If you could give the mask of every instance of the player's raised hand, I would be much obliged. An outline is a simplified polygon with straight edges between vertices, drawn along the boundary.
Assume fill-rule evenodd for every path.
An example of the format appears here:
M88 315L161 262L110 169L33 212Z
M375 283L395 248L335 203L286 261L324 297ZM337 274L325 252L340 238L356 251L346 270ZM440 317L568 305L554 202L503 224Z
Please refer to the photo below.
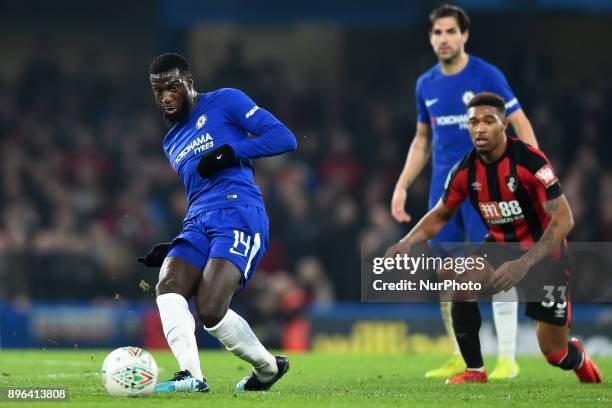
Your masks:
M229 144L225 144L207 153L202 156L197 167L197 170L201 177L205 178L210 177L220 170L230 167L235 164L235 154L233 149Z
M405 206L407 197L407 193L406 188L396 187L393 194L391 204L391 212L394 219L399 222L406 223L411 221L411 217L405 210Z
M148 267L162 267L163 262L167 255L171 246L172 242L165 243L160 243L153 246L149 252L145 256L137 258L137 261L143 264Z
M525 263L519 259L510 261L504 263L495 271L492 282L492 287L497 291L506 291L513 287L525 277L529 269Z

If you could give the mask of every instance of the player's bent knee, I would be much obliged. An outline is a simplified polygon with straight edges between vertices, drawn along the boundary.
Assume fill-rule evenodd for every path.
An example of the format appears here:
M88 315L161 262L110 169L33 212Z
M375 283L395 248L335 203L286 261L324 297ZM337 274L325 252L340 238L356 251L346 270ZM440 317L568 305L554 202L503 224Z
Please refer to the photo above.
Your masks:
M205 327L209 329L214 327L220 323L223 318L223 316L219 315L200 315L200 319Z
M216 311L210 311L198 312L199 318L206 328L211 328L217 325L223 318L227 312L227 310L222 311L218 310Z
M188 299L194 293L201 276L200 271L194 266L187 263L181 259L174 257L168 257L164 262L160 270L159 278L155 288L157 296L168 293L177 293Z
M208 262L202 275L202 279L199 284L196 302L196 308L200 319L205 326L209 328L218 324L223 318L227 312L230 302L240 285L241 273L234 264L227 260L219 258L211 258Z
M546 323L540 321L536 321L536 333L540 349L543 355L547 356L554 355L562 351L567 347L568 335L568 326L558 326Z
M540 349L543 355L548 359L548 356L555 355L560 352L564 350L564 345L552 344L540 344Z
M210 328L218 324L223 318L227 312L228 306L226 302L222 299L216 298L215 296L205 299L198 299L196 303L196 308L199 318L206 327Z
M170 293L165 290L167 289L165 286L160 284L160 282L158 282L155 287L156 293L156 297L168 293Z
M176 293L182 295L186 298L190 297L185 289L170 280L170 281L166 279L158 281L155 288L156 290L156 297L165 294L172 293Z
M163 294L170 293L177 293L177 282L173 279L171 274L166 272L161 271L159 279L155 287L156 291L156 296L159 296Z

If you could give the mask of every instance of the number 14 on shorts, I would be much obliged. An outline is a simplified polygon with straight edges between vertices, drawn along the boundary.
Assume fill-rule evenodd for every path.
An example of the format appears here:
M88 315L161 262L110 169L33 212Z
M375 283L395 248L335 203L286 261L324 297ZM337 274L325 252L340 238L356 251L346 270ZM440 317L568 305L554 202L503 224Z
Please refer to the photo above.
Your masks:
M251 245L251 236L244 233L245 231L233 230L234 236L234 242L232 248L228 249L230 253L244 257L246 257L248 253L249 249Z

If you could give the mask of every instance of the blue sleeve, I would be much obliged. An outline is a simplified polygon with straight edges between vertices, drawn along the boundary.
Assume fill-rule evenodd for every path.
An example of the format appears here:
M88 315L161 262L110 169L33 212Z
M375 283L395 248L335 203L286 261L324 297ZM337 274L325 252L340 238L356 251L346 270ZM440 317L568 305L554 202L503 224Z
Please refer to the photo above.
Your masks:
M425 104L425 100L422 93L423 81L422 77L417 80L416 87L416 102L417 118L417 122L424 123L429 125L431 123L429 113Z
M244 93L236 89L225 89L225 101L226 111L231 122L255 137L242 140L230 144L237 159L251 159L272 156L295 150L297 146L296 138L290 130L269 112L259 107Z
M489 80L489 91L502 96L506 104L506 116L508 116L519 109L521 108L517 98L513 93L503 73L497 68L491 65L488 76Z

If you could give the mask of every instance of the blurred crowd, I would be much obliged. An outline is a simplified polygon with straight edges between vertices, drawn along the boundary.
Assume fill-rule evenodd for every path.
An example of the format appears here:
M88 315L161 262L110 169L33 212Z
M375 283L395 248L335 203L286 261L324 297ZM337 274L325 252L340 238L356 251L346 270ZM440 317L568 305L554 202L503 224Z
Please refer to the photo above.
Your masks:
M183 187L163 155L160 142L166 130L147 87L146 66L130 81L98 72L89 59L83 57L77 69L66 70L57 56L36 49L17 81L0 78L0 299L99 299L114 300L152 298L158 271L148 270L134 260L156 242L167 241L179 232L186 205ZM402 236L409 227L396 224L389 215L390 196L415 129L414 83L419 72L434 63L430 52L415 59L413 72L398 72L385 87L376 87L360 77L354 68L331 88L313 74L302 87L292 86L279 63L247 64L240 56L239 46L211 77L198 81L198 67L194 67L196 90L205 91L221 87L238 87L289 126L299 140L297 152L255 162L256 179L263 192L271 221L270 247L242 301L249 304L254 315L264 316L270 322L298 317L310 304L325 305L337 300L359 300L361 244L371 248ZM576 241L612 241L612 152L604 131L609 123L612 85L604 70L576 88L561 87L552 67L536 57L500 57L494 61L506 74L533 125L542 147L555 165L574 212L576 226L571 238ZM408 210L416 219L427 210L428 174L424 174L409 191Z

